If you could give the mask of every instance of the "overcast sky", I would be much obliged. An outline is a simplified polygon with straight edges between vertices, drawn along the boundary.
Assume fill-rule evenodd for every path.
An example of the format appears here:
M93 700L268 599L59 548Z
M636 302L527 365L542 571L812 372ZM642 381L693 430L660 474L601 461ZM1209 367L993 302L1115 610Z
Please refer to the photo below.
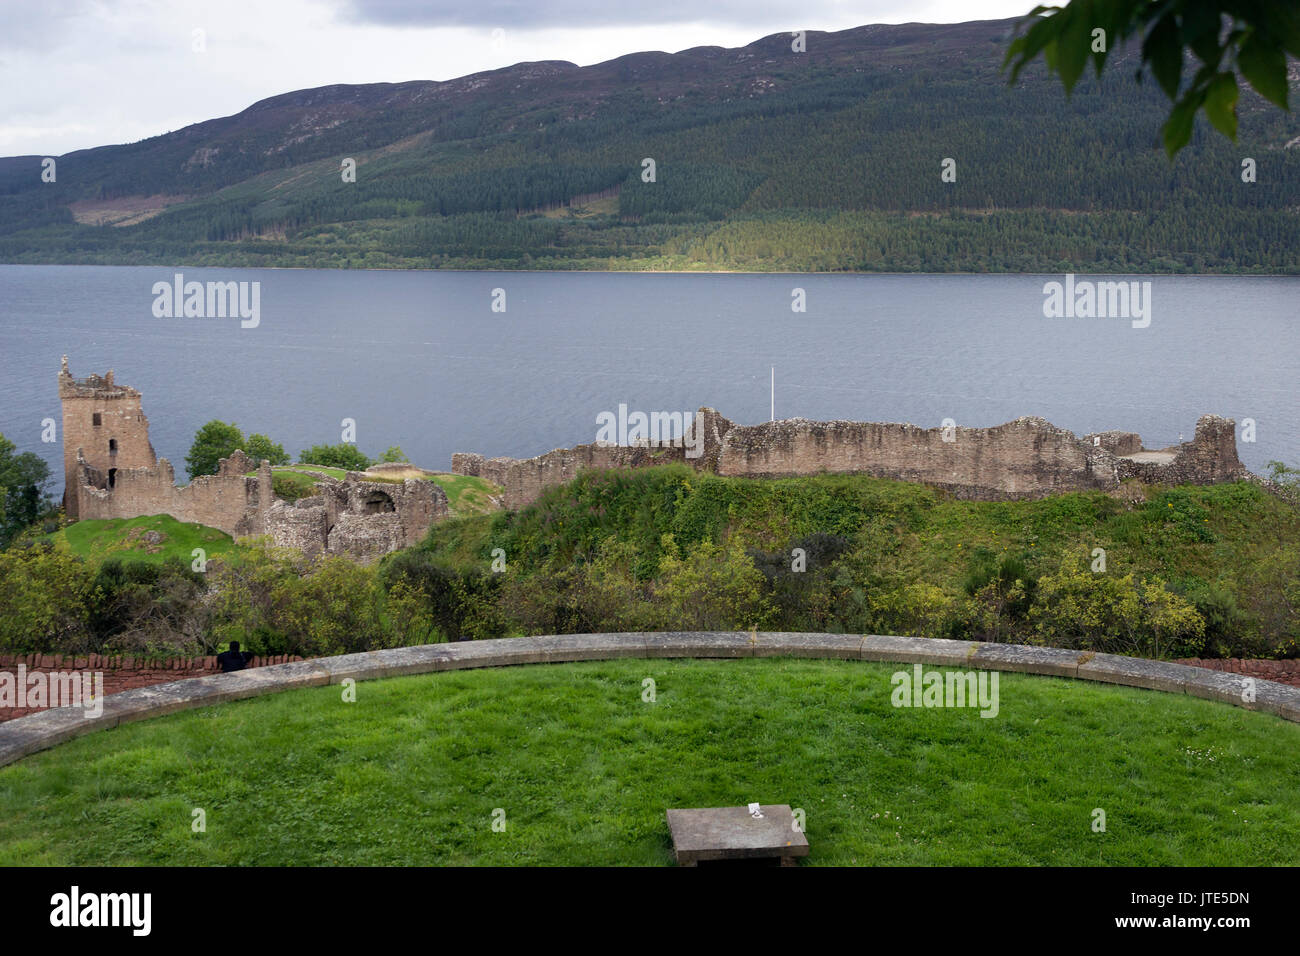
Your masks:
M294 90L332 84L451 78L531 60L565 60L585 65L644 50L676 51L700 45L741 46L770 33L787 30L839 30L871 23L948 22L1021 16L1036 4L1032 0L601 0L183 0L0 0L0 155L58 155L80 148L134 141L240 111L259 99Z

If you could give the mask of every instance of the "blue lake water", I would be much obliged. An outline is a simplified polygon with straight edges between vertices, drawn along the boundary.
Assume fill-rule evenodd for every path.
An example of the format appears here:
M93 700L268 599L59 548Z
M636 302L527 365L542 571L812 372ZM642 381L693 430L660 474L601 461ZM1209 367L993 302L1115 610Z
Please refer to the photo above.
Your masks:
M1300 465L1300 278L1136 277L1151 281L1151 325L1137 330L1127 318L1044 318L1044 283L1063 276L833 276L339 271L3 265L0 273L0 434L50 460L61 487L61 449L41 441L42 419L61 420L55 378L64 353L76 377L115 369L117 381L141 389L156 452L182 468L195 429L214 417L272 436L293 455L312 444L339 442L343 418L356 420L358 446L372 457L395 443L424 467L447 469L454 450L523 457L595 439L597 414L618 409L683 412L707 403L741 424L768 420L770 369L775 366L776 417L794 417L987 426L1036 414L1079 434L1113 428L1140 432L1148 448L1191 437L1198 415L1209 413L1256 421L1256 442L1238 444L1243 462L1260 473L1272 458ZM153 283L170 282L177 271L188 281L260 281L260 324L244 329L237 318L156 318ZM792 312L792 289L805 289L807 312ZM505 289L506 312L490 309L496 288Z

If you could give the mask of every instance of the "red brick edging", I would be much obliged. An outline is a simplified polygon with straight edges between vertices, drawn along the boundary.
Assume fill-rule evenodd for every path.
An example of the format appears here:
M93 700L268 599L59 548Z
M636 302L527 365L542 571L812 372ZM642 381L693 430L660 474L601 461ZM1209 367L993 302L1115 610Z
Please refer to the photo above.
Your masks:
M1205 659L1190 658L1177 660L1176 663L1228 672L1300 687L1300 659L1277 660L1257 659Z
M92 654L82 656L34 654L0 654L0 672L9 672L16 678L19 665L24 665L26 674L75 671L82 672L103 672L104 695L172 681L221 673L215 656L191 658L155 658ZM272 655L253 658L248 667L257 667L303 660L298 655ZM0 722L48 709L45 707L18 707L0 706Z

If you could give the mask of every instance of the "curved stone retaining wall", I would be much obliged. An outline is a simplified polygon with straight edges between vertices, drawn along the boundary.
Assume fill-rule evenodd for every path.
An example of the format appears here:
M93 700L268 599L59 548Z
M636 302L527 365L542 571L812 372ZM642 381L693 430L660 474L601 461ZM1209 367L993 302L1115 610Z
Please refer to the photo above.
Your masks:
M57 708L0 724L0 766L86 733L178 711L302 687L468 668L627 658L708 658L793 657L909 663L1076 678L1190 695L1263 711L1300 724L1300 689L1232 674L1177 664L1105 654L1015 645L890 636L775 632L642 632L511 638L409 647L307 660L172 682L106 696L98 717L80 708Z

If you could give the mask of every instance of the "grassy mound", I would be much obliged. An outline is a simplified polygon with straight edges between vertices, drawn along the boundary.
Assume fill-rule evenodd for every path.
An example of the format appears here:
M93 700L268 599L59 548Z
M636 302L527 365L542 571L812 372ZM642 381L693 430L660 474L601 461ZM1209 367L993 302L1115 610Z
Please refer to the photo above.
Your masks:
M687 581L677 589L703 596L753 592L747 560L762 574L757 600L734 601L713 620L688 624L721 630L760 621L767 629L895 633L989 640L1065 642L1126 653L1222 656L1295 656L1300 643L1300 508L1250 482L1156 488L1127 485L1115 494L1077 491L1034 501L983 502L958 500L926 486L853 475L823 475L775 480L718 477L673 465L645 469L586 472L564 486L549 489L528 509L436 525L421 549L431 560L470 574L490 565L495 548L509 556L510 611L527 604L524 629L636 630L654 623L612 619L607 595L642 601L669 593L681 562L707 587ZM709 572L723 559L710 548L740 553L732 578ZM1081 631L1089 620L1098 635L1127 635L1104 647ZM542 607L546 594L568 588L553 608Z
M63 539L75 555L96 563L110 557L127 558L157 565L170 558L178 558L188 566L191 562L194 549L202 547L209 559L216 557L237 558L238 548L231 536L213 528L199 524L180 522L166 514L125 519L93 519L78 521L50 536L51 540Z
M0 770L0 864L204 864L259 865L487 864L662 865L671 861L664 809L786 802L805 811L813 865L1293 865L1300 862L1300 727L1273 717L1183 696L1027 675L1000 674L999 714L986 720L973 709L895 709L890 676L907 665L769 659L734 661L633 660L443 673L362 683L355 703L343 703L337 686L296 691L132 724L74 741ZM196 807L206 814L206 833L191 832ZM643 701L644 678L655 680L655 702ZM504 809L506 830L493 832L493 813ZM1105 811L1105 832L1093 832L1096 809Z
M491 499L501 494L502 489L493 483L479 477L440 473L427 476L428 480L432 481L439 485L448 496L449 503L454 513L461 517L487 514L500 510Z

